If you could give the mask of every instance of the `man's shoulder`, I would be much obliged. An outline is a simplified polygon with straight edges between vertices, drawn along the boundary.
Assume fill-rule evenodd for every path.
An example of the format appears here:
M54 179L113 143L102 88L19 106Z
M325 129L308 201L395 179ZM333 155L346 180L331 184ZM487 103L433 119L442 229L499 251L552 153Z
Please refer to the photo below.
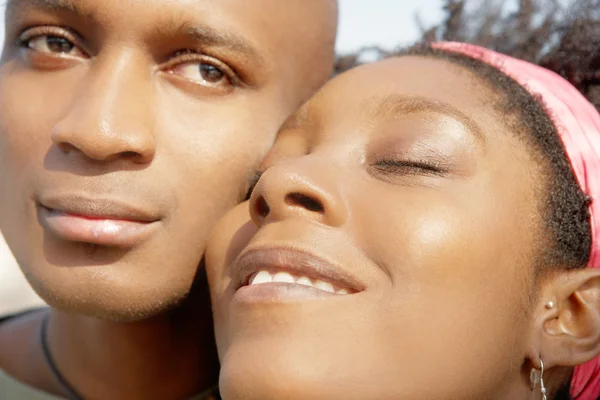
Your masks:
M0 315L0 353L2 353L2 349L9 348L11 343L18 339L22 339L23 333L32 329L34 324L39 324L40 318L46 308L36 308L9 315Z
M38 308L34 308L21 311L17 313L8 314L4 315L0 314L0 327L2 327L3 323L6 322L10 320L15 320L22 317L28 316L41 311L47 308L48 307L36 307Z

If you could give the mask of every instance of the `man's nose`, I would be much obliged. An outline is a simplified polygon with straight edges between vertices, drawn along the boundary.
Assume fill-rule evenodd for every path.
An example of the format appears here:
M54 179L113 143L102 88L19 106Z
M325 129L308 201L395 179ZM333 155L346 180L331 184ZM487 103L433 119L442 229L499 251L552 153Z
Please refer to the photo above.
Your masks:
M63 153L101 162L108 162L122 158L136 164L151 163L156 151L156 139L154 133L155 97L152 76L153 72L131 52L122 52L93 60L86 75L78 86L68 110L53 128L51 134L53 142Z

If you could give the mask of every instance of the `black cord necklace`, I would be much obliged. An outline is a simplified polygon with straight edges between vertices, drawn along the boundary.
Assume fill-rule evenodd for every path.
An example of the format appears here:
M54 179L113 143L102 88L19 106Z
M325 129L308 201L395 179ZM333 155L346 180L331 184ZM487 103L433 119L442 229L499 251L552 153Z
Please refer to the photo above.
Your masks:
M84 400L84 398L77 392L60 372L55 363L48 346L47 339L47 328L50 314L46 313L43 318L40 329L40 342L44 358L51 371L53 376L59 384L62 390L66 393L69 400ZM215 400L220 399L217 386L211 388L198 398L200 399L209 400Z
M43 318L40 330L40 342L44 358L54 377L59 384L62 390L66 393L69 400L83 400L83 398L69 383L60 372L55 363L48 346L47 339L47 328L50 314L46 313Z

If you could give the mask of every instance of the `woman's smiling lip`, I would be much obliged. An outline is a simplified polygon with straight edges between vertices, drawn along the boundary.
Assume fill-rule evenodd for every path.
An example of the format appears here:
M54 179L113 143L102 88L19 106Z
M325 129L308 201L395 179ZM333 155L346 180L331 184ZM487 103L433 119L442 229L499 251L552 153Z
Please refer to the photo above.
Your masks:
M233 281L236 291L236 300L244 302L277 301L293 300L354 294L364 290L364 285L360 280L343 268L331 262L308 251L282 246L274 247L259 247L249 248L241 253L232 267Z
M61 195L53 195L49 196L40 196L38 200L38 215L41 225L55 236L67 241L85 243L111 247L130 248L136 246L147 238L160 218L157 214L132 205L123 201L112 199L93 199L89 196Z

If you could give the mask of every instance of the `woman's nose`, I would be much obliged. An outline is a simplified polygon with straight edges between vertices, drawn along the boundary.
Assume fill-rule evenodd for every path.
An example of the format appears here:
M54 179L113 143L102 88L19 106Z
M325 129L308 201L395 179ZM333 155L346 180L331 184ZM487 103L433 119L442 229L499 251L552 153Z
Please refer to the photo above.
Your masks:
M297 161L291 161L271 167L263 174L250 199L250 211L252 219L257 226L261 226L268 220L281 220L293 218L306 218L330 226L341 226L347 221L348 215L347 207L339 187L340 183L329 173L323 173L320 165L315 165L310 162L315 159L309 155L301 158Z

